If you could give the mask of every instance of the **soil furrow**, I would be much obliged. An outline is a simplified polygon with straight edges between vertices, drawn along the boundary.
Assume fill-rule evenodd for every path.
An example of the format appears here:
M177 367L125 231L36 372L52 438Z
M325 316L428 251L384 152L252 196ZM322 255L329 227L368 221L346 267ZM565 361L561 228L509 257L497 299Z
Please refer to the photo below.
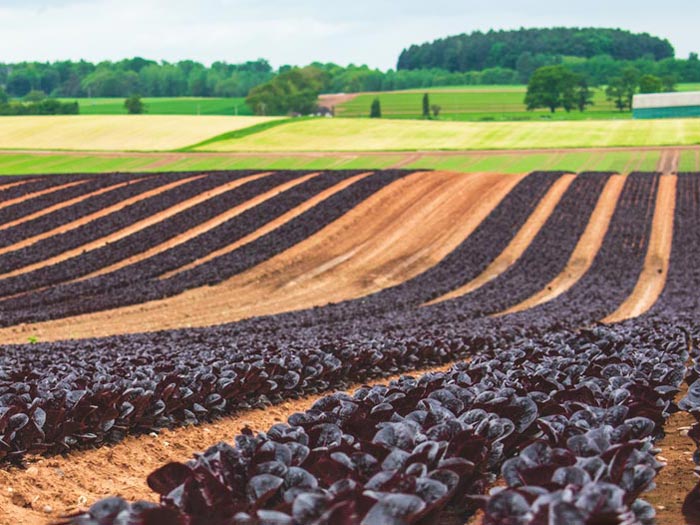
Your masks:
M632 293L620 306L617 310L602 320L606 323L613 323L640 316L652 307L661 294L665 285L668 272L672 245L677 178L675 175L663 175L660 180L649 242L643 269Z
M501 254L478 276L464 285L425 304L430 305L439 303L465 295L475 290L496 278L510 268L523 254L534 238L544 225L552 214L557 205L574 179L576 175L568 174L560 177L548 191L525 223Z
M550 282L539 292L521 303L501 312L497 316L508 314L525 310L549 301L568 291L590 268L603 242L627 176L619 175L613 175L607 183L591 216L585 231L579 240L563 272Z

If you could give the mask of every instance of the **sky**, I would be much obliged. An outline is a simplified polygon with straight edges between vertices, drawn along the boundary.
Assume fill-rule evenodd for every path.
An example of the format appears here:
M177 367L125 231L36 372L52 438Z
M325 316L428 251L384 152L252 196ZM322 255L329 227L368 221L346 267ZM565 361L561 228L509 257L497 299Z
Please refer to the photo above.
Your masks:
M619 27L636 32L646 32L670 39L678 57L686 58L691 51L700 51L698 32L700 5L699 0L631 1L589 0L573 5L565 0L402 0L398 1L364 0L340 2L312 0L0 0L0 61L80 59L96 61L138 56L152 59L173 61L192 59L208 64L217 60L236 63L266 57L275 67L285 64L303 65L313 61L364 64L383 69L394 68L402 48L442 37L476 30L509 29L524 27L575 26Z

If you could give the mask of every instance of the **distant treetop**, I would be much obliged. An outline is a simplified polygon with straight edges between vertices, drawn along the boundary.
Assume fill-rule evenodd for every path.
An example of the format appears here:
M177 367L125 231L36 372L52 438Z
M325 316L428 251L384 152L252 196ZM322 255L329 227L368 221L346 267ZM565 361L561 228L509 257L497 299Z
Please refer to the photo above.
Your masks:
M619 60L632 60L647 57L657 60L674 57L675 52L668 40L652 36L646 33L636 34L626 30L601 28L559 28L505 30L482 32L452 36L404 49L399 58L397 68L410 70L415 69L438 68L453 71L477 71L487 68L499 67L516 69L519 60L536 55L569 56L589 58L605 54Z

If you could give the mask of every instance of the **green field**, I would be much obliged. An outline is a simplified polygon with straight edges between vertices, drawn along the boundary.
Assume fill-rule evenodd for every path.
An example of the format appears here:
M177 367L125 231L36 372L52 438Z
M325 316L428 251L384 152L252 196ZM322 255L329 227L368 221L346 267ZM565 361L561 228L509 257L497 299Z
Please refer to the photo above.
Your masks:
M381 151L466 150L622 147L700 145L700 119L634 120L605 120L542 122L457 122L381 119L346 119L336 118L292 121L285 124L240 138L207 143L200 150L242 152L305 151Z
M239 115L244 116L253 114L249 107L245 104L245 98L214 98L192 97L178 97L174 98L145 98L141 100L145 103L147 113L155 115L225 115L232 116ZM59 99L67 102L78 101L81 115L111 115L126 114L123 98L84 98L82 99Z
M372 155L341 153L323 156L310 154L252 155L239 155L217 156L193 153L140 155L136 154L125 154L117 156L102 154L70 154L64 153L50 154L8 153L0 154L0 175L13 175L55 173L92 173L122 171L179 171L257 169L265 170L274 169L324 170L331 169L385 169L398 166L408 169L432 169L462 172L481 172L523 173L536 170L591 171L654 171L660 158L660 151L577 151L553 153L541 152L525 154L518 153L490 154L484 152L448 154L436 152L418 155L411 153L383 153ZM682 151L679 169L687 171L700 171L700 150Z
M607 99L603 89L595 90L594 105L585 112L573 111L569 113L559 110L553 115L547 110L526 111L523 101L526 90L526 86L454 86L372 94L374 93L361 94L351 100L336 107L336 115L346 117L365 117L369 115L369 109L374 98L380 98L383 116L393 118L422 118L422 97L425 92L429 92L431 104L441 105L440 120L465 121L475 121L562 120L611 119L631 119L631 112L619 113ZM700 84L680 84L677 89L684 91L700 90Z

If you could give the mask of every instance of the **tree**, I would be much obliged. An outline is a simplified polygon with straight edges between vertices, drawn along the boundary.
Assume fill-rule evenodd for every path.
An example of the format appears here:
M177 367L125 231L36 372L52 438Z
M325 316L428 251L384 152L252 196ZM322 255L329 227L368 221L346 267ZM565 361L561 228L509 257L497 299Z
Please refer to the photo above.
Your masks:
M23 97L24 102L39 102L46 99L46 94L43 90L32 90Z
M676 91L676 87L677 79L675 75L667 75L661 78L662 92L666 92L668 93Z
M2 86L0 86L0 104L6 104L8 101L8 96Z
M370 118L381 118L382 114L381 113L381 104L379 98L375 98L372 103L371 105L370 114Z
M663 87L662 82L660 78L654 75L646 74L641 77L639 81L639 89L640 93L646 94L653 93L657 93L661 92Z
M575 104L577 108L580 112L584 112L587 107L594 104L593 100L594 94L593 90L589 88L587 80L583 77L579 77L579 81L576 87L575 92Z
M434 104L431 106L432 114L433 112L433 117L437 119L440 113L441 109L442 109L440 105Z
M616 108L622 113L627 107L627 99L625 93L626 93L623 82L621 77L614 77L609 80L608 86L606 88L606 96L609 101L613 102Z
M609 101L613 101L617 109L621 112L632 108L632 100L639 84L639 72L634 68L628 67L623 72L621 76L611 78L606 89L606 95Z
M281 115L292 113L309 114L314 112L317 107L318 95L325 86L326 78L323 72L311 65L304 68L290 68L281 73L268 82L252 89L246 100L247 105L258 114Z
M135 94L128 97L124 102L124 106L129 114L141 114L145 112L145 105L141 99L142 98L138 95Z
M426 93L423 96L422 103L422 107L423 117L429 119L430 117L430 108L429 95L430 94Z
M579 77L564 66L557 65L555 66L545 66L538 69L534 72L529 82L525 99L525 103L529 111L539 108L547 108L553 113L561 106L568 112L576 106L576 86L581 81Z

